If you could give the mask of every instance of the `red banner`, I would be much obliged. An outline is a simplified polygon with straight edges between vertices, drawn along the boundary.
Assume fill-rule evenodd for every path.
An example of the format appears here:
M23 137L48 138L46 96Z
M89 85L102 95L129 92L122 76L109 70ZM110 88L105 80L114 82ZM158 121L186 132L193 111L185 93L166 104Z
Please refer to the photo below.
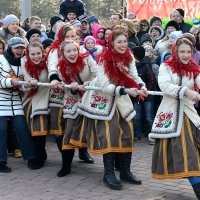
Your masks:
M169 17L172 10L176 8L182 8L185 12L185 18L191 18L195 17L199 12L200 14L200 0L127 0L128 12L129 13L135 13L138 19L148 19L152 17L153 16L158 16L162 18L167 17Z

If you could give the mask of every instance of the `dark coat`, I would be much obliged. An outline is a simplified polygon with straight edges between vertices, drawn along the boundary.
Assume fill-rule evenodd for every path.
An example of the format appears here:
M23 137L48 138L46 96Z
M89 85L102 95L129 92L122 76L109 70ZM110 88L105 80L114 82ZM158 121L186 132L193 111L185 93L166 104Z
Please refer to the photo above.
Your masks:
M192 27L192 26L188 24L183 21L181 21L183 22L179 24L180 30L184 33L188 33Z
M48 37L49 38L53 40L54 40L55 33L51 30L47 33L46 33Z
M146 88L150 91L157 91L158 89L158 84L154 73L152 69L151 61L147 58L146 57L138 63L136 61L136 65L137 71L139 76L146 85ZM154 99L155 96L149 95L150 96L146 97L144 101L146 101ZM137 101L135 97L134 99L136 101Z

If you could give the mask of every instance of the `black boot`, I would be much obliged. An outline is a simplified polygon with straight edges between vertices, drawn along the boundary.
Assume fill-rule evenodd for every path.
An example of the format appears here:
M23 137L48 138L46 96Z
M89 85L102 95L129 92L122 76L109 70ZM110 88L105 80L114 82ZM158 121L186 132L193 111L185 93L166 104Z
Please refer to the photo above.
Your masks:
M71 165L74 155L75 150L73 149L69 149L71 150L62 150L62 167L61 169L57 174L58 177L63 177L71 173Z
M119 156L120 154L119 153L115 153L115 169L118 171L120 171L120 160Z
M120 153L120 178L134 184L138 184L138 185L142 184L142 181L133 175L131 171L130 172L130 167L131 163L132 153Z
M42 168L44 166L44 162L42 162L36 158L28 160L28 168L30 168L32 170L36 170Z
M90 155L89 154L87 150L87 148L80 148L79 151L79 159L84 161L89 164L93 164L94 162L94 161Z
M197 184L192 185L194 191L198 199L199 200L200 200L200 183L195 183Z
M0 161L0 172L4 173L8 173L12 171L11 168L9 168L6 164L6 162Z
M104 176L103 180L107 185L109 188L117 190L121 190L122 189L122 185L118 179L116 177L114 171L114 158L115 154L113 153L108 153L103 155L104 169Z

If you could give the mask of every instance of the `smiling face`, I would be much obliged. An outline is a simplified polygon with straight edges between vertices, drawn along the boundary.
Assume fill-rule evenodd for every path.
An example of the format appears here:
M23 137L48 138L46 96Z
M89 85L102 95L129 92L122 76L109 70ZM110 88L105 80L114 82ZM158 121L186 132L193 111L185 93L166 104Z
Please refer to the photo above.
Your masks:
M128 46L127 37L124 35L119 35L118 38L117 36L113 42L113 44L114 50L118 53L123 54L125 53Z
M42 58L42 51L40 47L30 47L29 50L29 56L31 61L35 64L39 64L41 62Z
M21 46L14 48L12 48L12 52L15 58L19 58L23 57L23 56L25 52L25 48Z
M9 32L13 34L17 32L19 28L19 23L18 22L14 22L10 24L9 24L8 28Z
M177 49L178 56L180 60L183 64L188 64L188 63L192 56L192 49L190 45L186 44L180 44L178 48Z
M79 51L78 53L78 49L76 45L72 43L69 43L65 45L63 51L64 56L67 61L71 63L75 63L78 57Z
M75 28L74 30L70 30L66 32L65 39L66 40L75 40L76 34Z
M126 24L128 23L121 23L121 25L124 29L127 34L129 30L129 29L128 25Z

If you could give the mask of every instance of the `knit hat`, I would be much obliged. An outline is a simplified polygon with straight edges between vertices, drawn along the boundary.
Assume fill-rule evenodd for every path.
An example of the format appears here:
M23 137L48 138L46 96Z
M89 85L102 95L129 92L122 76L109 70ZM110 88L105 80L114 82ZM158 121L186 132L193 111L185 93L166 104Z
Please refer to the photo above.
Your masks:
M26 34L26 37L28 41L29 41L32 35L35 34L39 34L41 37L41 31L37 29L29 29Z
M8 25L15 22L19 23L19 20L15 15L11 14L9 15L7 15L3 20L3 25L6 27L10 26Z
M14 37L12 38L7 41L8 47L15 48L20 47L24 47L25 49L25 42L22 38L18 37Z
M80 28L81 26L81 22L79 20L75 19L76 20L72 20L68 22L75 28Z
M183 9L179 8L177 9L176 9L180 14L183 18L185 13Z
M177 31L181 28L179 28L179 24L177 22L172 20L173 21L169 21L166 25L165 29L166 29L171 26L174 27Z
M54 24L58 21L62 21L62 19L58 16L53 16L52 18L51 16L50 23L50 24L52 28Z
M182 34L182 31L173 31L175 32L171 32L169 35L169 38L176 40L180 38Z
M51 45L54 41L52 39L48 38L49 39L45 39L42 43L44 49L45 49L50 46L51 46Z
M195 36L190 33L183 33L185 34L181 34L180 38L186 38L192 42L194 46L196 43L196 41Z
M152 40L149 34L144 34L143 36L142 34L141 41L141 46L144 42L149 41L152 43Z
M153 52L154 54L154 50L152 46L148 45L144 46L145 51L148 51L146 50Z
M145 57L145 51L144 47L140 46L135 46L137 47L132 48L132 52L133 52L135 58L140 61Z
M149 31L149 33L150 35L152 31L155 30L159 31L160 35L162 34L162 31L160 27L156 26L152 26Z
M150 24L152 27L153 22L157 21L157 20L161 22L162 25L162 21L161 18L157 17L158 16L153 16L150 20Z
M94 41L94 42L96 46L96 39L92 36L87 36L86 38L85 36L84 43L84 47L89 39L90 39Z
M90 24L94 22L100 23L99 22L96 16L89 16L91 17L87 18L87 22Z
M81 22L81 25L84 21L85 22L88 24L88 23L87 19L83 19Z

